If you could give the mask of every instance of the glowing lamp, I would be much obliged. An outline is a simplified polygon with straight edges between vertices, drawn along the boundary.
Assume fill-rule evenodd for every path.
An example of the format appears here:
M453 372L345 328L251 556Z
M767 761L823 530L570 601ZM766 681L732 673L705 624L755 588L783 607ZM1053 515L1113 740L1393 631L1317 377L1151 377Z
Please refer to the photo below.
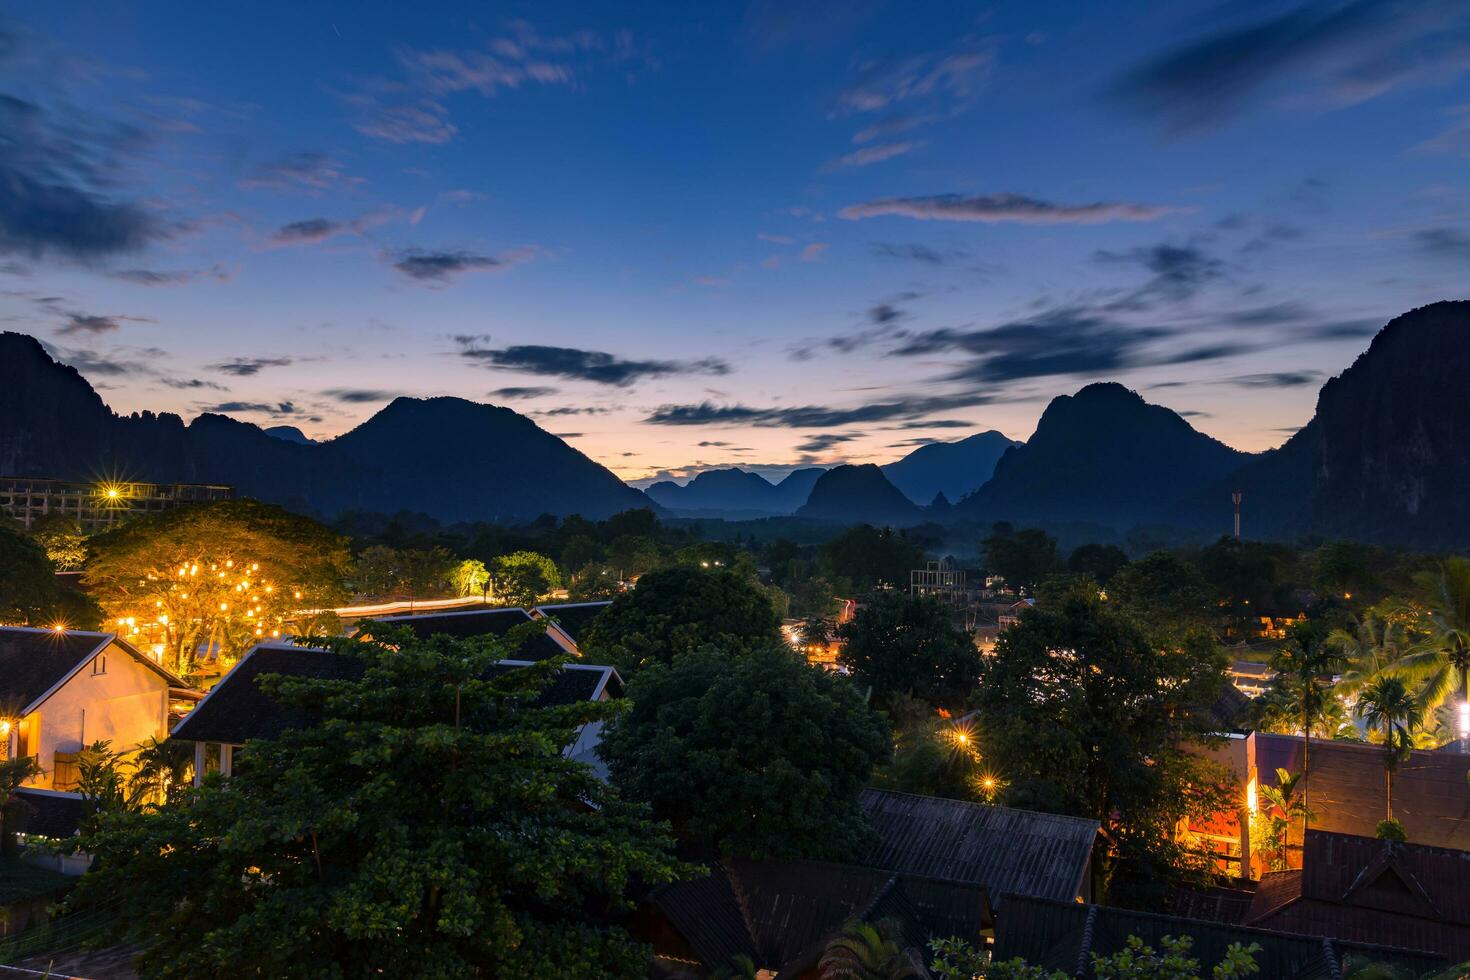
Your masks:
M1458 730L1459 736L1462 740L1470 737L1470 701L1462 701L1458 709Z
M8 738L9 735L12 729L12 723L8 720L0 720L0 738Z
M117 498L120 492L115 488L110 487L106 491L106 496L111 499Z
M59 634L64 633L67 627L64 623L56 623L51 628L53 632Z

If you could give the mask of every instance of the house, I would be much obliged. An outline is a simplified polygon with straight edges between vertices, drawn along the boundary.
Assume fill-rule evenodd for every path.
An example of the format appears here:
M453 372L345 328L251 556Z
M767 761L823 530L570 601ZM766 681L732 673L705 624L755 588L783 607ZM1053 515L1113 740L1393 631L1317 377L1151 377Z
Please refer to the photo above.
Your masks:
M1395 843L1374 838L1308 830L1301 868L1264 874L1243 922L1247 925L1306 935L1326 935L1358 942L1430 950L1456 962L1470 961L1470 852L1410 843Z
M1190 957L1197 958L1206 973L1225 957L1230 944L1260 945L1254 956L1260 977L1277 980L1339 980L1347 973L1346 964L1383 963L1405 969L1411 977L1446 965L1445 958L1430 951L1403 949L1340 939L1332 932L1307 936L1196 919L1023 896L1007 896L997 920L994 959L1001 962L1019 957L1034 965L1064 972L1067 976L1087 980L1093 977L1092 955L1108 956L1126 948L1129 937L1135 936L1159 952L1165 937L1191 937Z
M530 611L533 617L549 621L548 632L558 633L573 648L573 652L578 652L587 628L600 613L611 605L611 601L593 601L591 602L567 603L537 606Z
M17 840L27 847L26 860L70 876L85 874L92 861L90 854L58 846L28 847L32 844L60 845L77 836L82 819L87 812L87 803L80 793L24 787L15 791L11 798L18 804L13 815Z
M113 633L0 626L0 742L6 759L32 755L44 771L26 785L49 789L71 789L76 782L75 754L87 745L106 739L116 751L130 752L149 739L167 736L171 688L184 687L184 682Z
M999 614L997 621L999 631L1003 632L1007 629L1019 623L1023 613L1035 607L1035 598L1027 597L1014 602L1005 607L1004 611Z
M901 874L942 879L983 887L990 896L1019 895L1067 901L1087 900L1091 893L1091 856L1100 825L1096 820L868 788L860 795L860 802L880 842L854 863Z
M257 686L261 675L276 674L325 679L354 680L363 676L364 662L356 658L319 649L275 643L259 645L248 652L175 729L172 738L194 742L196 783L208 772L217 770L227 775L232 771L235 754L249 739L272 738L286 730L312 724L311 712L278 703ZM567 704L582 700L602 701L622 697L624 684L614 668L569 663L540 697L539 705ZM584 726L564 754L601 770L595 750L600 741L601 721ZM530 660L502 660L491 668L491 676L531 664Z
M992 916L985 888L972 884L824 862L731 860L715 865L706 877L670 883L651 891L628 924L633 935L652 946L659 971L667 975L697 969L701 975L732 965L738 957L748 957L763 975L779 978L814 978L825 946L847 923L856 920L872 924L889 919L900 928L903 947L917 949L927 960L929 939L959 936L980 945L983 933L992 927Z
M440 634L460 638L488 636L504 637L513 629L534 623L538 620L524 608L493 608L377 618L361 623L353 635L369 634L374 623L407 627L421 640ZM516 652L516 660L538 661L566 655L580 656L575 642L565 630L548 628L544 631L536 631L525 638Z

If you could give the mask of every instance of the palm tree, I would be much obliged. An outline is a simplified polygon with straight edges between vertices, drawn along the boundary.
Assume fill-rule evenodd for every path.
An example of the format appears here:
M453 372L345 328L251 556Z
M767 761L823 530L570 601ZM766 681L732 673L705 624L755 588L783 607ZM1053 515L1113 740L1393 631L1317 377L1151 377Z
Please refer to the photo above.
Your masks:
M191 743L150 738L141 747L131 764L132 770L129 782L129 800L133 807L170 805L179 802L191 785L194 756Z
M1392 821L1392 775L1399 762L1408 757L1412 747L1412 732L1421 722L1422 712L1419 702L1410 692L1401 678L1389 676L1381 678L1363 692L1357 703L1356 714L1371 727L1381 729L1384 736L1386 783L1387 820Z
M1429 711L1437 707L1457 690L1462 694L1458 706L1458 736L1462 743L1470 743L1470 671L1470 559L1457 556L1446 559L1435 571L1422 573L1415 577L1427 636L1401 664L1408 676L1425 680L1421 706ZM1470 744L1462 744L1462 750L1470 750Z
M1278 674L1278 681L1287 693L1304 737L1303 758L1301 775L1303 783L1303 840L1308 828L1310 818L1309 803L1310 745L1313 728L1319 726L1335 698L1330 686L1322 681L1339 670L1343 659L1337 649L1324 643L1318 630L1310 622L1300 622L1294 626L1285 644L1274 653L1269 664Z
M916 950L903 948L900 943L901 930L896 922L886 919L874 924L858 921L849 922L828 944L819 962L819 976L824 980L925 980L928 976L922 957Z
M1279 767L1276 771L1277 786L1259 786L1259 794L1268 806L1269 831L1276 851L1271 870L1288 870L1289 829L1293 820L1307 817L1305 803L1298 793L1301 786L1302 773L1293 774Z
M752 958L743 954L736 954L728 964L719 967L710 975L709 980L756 980L759 972Z
M1325 642L1340 653L1346 661L1345 669L1334 689L1339 695L1352 698L1386 673L1398 673L1400 663L1411 651L1403 625L1389 616L1370 610L1363 615L1352 630L1340 628L1333 630Z

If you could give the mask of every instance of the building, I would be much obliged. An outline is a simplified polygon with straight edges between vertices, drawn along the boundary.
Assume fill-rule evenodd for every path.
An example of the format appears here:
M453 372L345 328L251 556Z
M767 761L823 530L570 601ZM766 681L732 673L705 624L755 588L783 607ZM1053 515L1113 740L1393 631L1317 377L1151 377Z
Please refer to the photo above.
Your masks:
M278 644L262 644L250 650L175 729L172 738L195 743L195 780L214 770L230 775L236 754L251 739L274 738L287 729L305 727L314 722L314 712L281 704L259 688L258 681L262 675L275 674L323 679L356 680L364 674L363 660L319 649ZM541 694L539 705L571 704L581 700L603 701L623 696L623 680L612 667L569 664L561 671L556 681ZM567 757L583 761L602 771L595 749L600 741L601 721L585 725L564 752ZM489 677L530 664L528 660L502 660L490 669Z
M869 788L860 795L860 802L880 840L877 846L853 863L903 874L961 882L985 888L989 896L1021 895L1068 901L1087 900L1091 894L1091 854L1099 831L1099 821ZM1002 900L993 897L998 911L1002 911Z
M876 923L887 920L899 926L902 947L918 951L927 963L929 940L959 936L980 945L983 933L992 928L992 915L985 889L976 885L824 862L729 860L714 866L706 877L663 885L650 893L630 922L630 932L653 947L657 974L685 973L693 966L703 975L733 966L741 956L750 960L763 977L815 978L826 945L850 922Z
M560 634L574 649L579 650L581 641L586 630L602 611L612 605L611 601L594 601L592 602L568 603L537 606L529 612L534 618L547 620L550 624L549 632L553 630Z
M113 633L0 626L0 744L4 745L6 758L33 756L44 771L26 784L45 789L72 789L76 780L75 754L91 743L107 740L115 751L130 752L149 739L167 737L171 689L185 686L182 681Z
M537 622L537 618L523 608L483 608L470 610L384 617L366 621L359 625L354 635L369 634L374 623L410 628L420 640L436 635L446 635L459 638L490 636L504 638L517 627L529 627ZM581 656L575 642L569 633L559 628L549 627L545 629L526 630L527 634L517 648L515 660L538 661L566 655Z
M1227 675L1234 687L1250 698L1261 697L1277 674L1266 663L1244 660L1233 661L1227 671Z
M47 516L58 515L74 520L87 535L107 529L133 516L155 513L187 504L229 499L235 495L233 487L222 485L145 483L122 481L79 482L19 477L0 477L0 509L29 529L37 521Z
M1064 972L1068 977L1091 980L1093 955L1109 956L1126 948L1130 936L1136 936L1158 952L1165 937L1191 937L1190 956L1198 959L1205 973L1224 958L1231 944L1261 946L1254 956L1260 977L1275 980L1341 980L1355 964L1382 963L1408 970L1411 977L1446 965L1446 958L1426 950L1410 950L1339 939L1332 932L1307 936L1210 921L1023 896L1007 896L997 920L994 956L999 962L1019 957L1034 965Z

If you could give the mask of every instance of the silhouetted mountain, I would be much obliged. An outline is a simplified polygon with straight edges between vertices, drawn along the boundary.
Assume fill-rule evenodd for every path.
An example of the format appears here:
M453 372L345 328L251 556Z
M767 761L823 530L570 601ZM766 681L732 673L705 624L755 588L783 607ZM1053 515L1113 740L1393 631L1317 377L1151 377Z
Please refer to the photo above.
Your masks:
M956 506L956 514L971 519L1023 522L1084 521L1120 527L1158 522L1181 496L1204 489L1238 468L1251 457L1193 429L1183 418L1167 408L1146 403L1138 394L1115 382L1088 385L1074 395L1054 398L1044 412L1030 441L1003 453L990 480Z
M1181 509L1182 516L1199 521L1210 515L1222 530L1229 524L1229 491L1243 490L1243 529L1249 537L1286 537L1315 534L1437 550L1470 548L1470 341L1470 301L1438 302L1401 315L1386 325L1348 369L1322 386L1313 419L1277 450L1264 454Z
M838 466L822 474L813 487L807 503L796 511L796 516L845 523L863 523L903 526L918 523L923 517L921 510L890 482L876 464Z
M258 426L207 413L186 426L178 415L146 412L117 417L75 369L55 362L33 337L0 332L0 474L90 480L105 476L144 481L231 484L241 494L327 517L348 509L393 513L412 509L446 521L532 518L545 512L600 518L622 510L650 505L647 497L622 483L609 471L509 409L452 398L398 399L352 431L330 442L301 444L269 435Z
M825 470L821 468L796 469L776 486L759 475L736 468L704 471L682 486L672 481L663 481L650 485L645 491L649 498L672 511L689 515L720 516L735 519L766 515L790 515L807 500L812 486Z
M794 470L776 486L777 493L776 500L779 507L778 513L791 514L808 501L813 488L822 475L828 471L824 467L810 467Z
M313 444L314 440L309 439L298 427L287 425L279 425L277 426L267 427L262 430L266 435L289 442L305 445Z
M983 485L992 476L997 462L1008 448L1021 445L994 429L954 442L938 442L920 447L901 459L882 467L885 476L914 503L922 505L932 501L936 494L942 493L951 500L959 499Z

